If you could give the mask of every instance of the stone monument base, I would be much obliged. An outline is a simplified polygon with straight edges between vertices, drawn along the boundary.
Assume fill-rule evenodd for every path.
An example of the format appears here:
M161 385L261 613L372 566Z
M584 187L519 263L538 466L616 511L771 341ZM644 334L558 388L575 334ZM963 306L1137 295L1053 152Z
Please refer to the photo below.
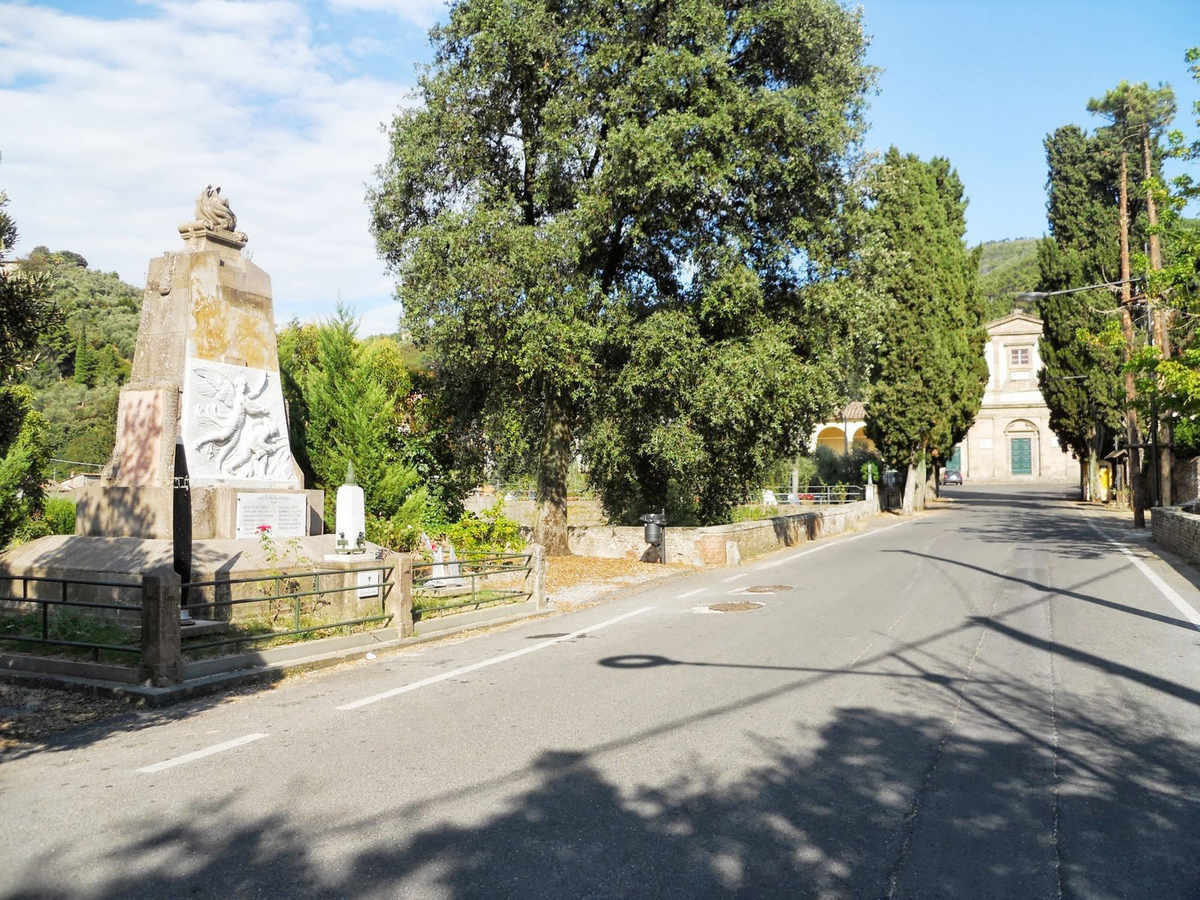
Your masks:
M142 538L146 540L212 540L253 538L258 525L270 525L276 538L304 537L324 533L324 491L308 490L203 486L184 491L167 487L88 485L78 494L76 511L76 535ZM190 504L190 515L186 515L190 531L175 528L177 516L183 517Z

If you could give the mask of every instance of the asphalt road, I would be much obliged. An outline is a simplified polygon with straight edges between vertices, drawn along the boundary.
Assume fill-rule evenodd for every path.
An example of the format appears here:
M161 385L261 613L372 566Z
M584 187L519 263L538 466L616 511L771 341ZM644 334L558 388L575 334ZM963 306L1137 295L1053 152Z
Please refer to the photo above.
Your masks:
M0 895L19 897L709 897L1199 897L1200 873L1200 595L1187 572L1146 552L1145 542L1055 492L967 488L951 490L948 507L866 533L785 551L738 569L699 574L594 608L467 640L387 656L230 702L207 701L78 734L0 765ZM762 602L750 611L714 613L710 604Z

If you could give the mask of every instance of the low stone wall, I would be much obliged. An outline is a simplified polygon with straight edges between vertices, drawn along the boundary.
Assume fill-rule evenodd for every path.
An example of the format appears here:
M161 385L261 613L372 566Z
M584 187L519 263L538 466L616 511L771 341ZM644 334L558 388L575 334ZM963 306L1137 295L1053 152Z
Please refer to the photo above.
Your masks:
M1200 456L1191 459L1181 460L1176 460L1172 472L1172 500L1176 503L1187 503L1200 497Z
M469 495L464 502L464 509L477 515L499 503L504 515L524 526L532 528L535 520L536 503L527 497L521 498L476 492ZM585 525L595 525L605 522L605 515L601 503L596 498L580 498L568 497L567 504L569 521Z
M1200 561L1200 515L1185 512L1175 507L1156 507L1150 509L1153 538L1160 545L1193 561Z
M763 519L726 525L700 527L666 527L666 561L705 567L714 567L737 563L739 559L751 557L825 536L841 533L879 512L878 501L874 499ZM568 544L571 552L577 555L607 558L626 558L658 562L657 548L644 542L642 526L583 526L568 527Z

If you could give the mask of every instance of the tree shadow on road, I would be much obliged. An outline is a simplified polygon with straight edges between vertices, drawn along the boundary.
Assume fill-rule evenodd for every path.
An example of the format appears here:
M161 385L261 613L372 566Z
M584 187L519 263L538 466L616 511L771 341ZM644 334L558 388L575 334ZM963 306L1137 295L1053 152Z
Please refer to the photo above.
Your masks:
M954 729L946 717L855 706L839 708L816 727L798 720L788 741L755 738L754 761L734 774L697 759L681 744L674 779L623 789L612 782L610 751L648 739L636 733L603 748L540 751L526 768L497 783L464 786L435 799L404 804L405 784L377 784L398 799L383 814L321 822L319 816L259 815L236 794L156 820L127 820L118 833L126 836L103 862L119 875L93 884L96 875L66 846L44 846L21 873L8 873L14 897L332 896L560 897L1060 896L1111 896L1195 897L1200 889L1200 744L1163 734L1148 711L1063 695L1052 701L1032 683L1011 677L976 683L905 682L918 689L939 691L961 711ZM445 804L473 793L487 800L484 817Z

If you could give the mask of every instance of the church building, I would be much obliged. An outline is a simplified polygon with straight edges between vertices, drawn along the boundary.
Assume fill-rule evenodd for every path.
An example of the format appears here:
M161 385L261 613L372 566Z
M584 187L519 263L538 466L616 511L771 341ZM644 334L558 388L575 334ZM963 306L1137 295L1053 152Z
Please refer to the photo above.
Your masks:
M956 448L946 468L960 471L966 483L1005 481L1079 481L1079 465L1070 452L1060 446L1049 425L1049 411L1038 384L1038 372L1041 367L1038 345L1042 332L1042 320L1019 310L989 324L985 351L989 375L980 410L965 439Z

